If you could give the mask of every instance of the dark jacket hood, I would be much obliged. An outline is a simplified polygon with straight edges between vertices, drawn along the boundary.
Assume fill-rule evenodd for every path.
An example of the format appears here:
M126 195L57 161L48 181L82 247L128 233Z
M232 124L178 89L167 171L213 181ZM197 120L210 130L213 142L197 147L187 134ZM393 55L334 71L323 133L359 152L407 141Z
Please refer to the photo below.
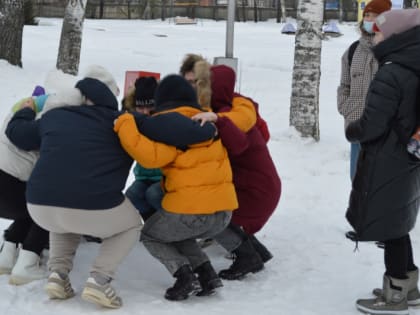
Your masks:
M211 105L212 109L216 112L220 111L225 106L231 107L234 94L235 78L235 73L232 68L224 65L218 65L211 68L211 88L212 92L211 101Z

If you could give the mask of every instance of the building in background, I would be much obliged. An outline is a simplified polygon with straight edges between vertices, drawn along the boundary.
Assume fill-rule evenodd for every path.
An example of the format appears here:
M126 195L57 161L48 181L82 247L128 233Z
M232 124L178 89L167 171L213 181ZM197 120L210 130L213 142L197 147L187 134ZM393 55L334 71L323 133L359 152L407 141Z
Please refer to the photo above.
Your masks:
M194 18L201 18L219 20L226 20L228 0L89 0L86 10L86 18L123 19L160 19L171 18L177 16L186 16ZM281 0L236 0L237 5L236 16L237 21L253 20L264 21L270 19L274 19L279 16ZM325 0L325 8L324 13L325 19L338 19L346 21L355 21L357 17L358 0ZM67 1L59 0L31 0L33 3L34 12L36 16L47 17L62 17ZM286 13L286 17L295 18L299 0L285 0Z

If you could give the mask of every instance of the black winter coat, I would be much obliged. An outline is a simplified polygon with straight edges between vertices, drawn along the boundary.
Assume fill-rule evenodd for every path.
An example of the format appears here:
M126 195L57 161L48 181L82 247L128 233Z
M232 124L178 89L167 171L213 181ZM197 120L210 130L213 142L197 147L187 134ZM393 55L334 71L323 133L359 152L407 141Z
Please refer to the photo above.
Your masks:
M420 104L420 100L416 100L420 74L420 27L415 27L403 33L394 35L374 47L374 53L379 62L380 66L376 75L370 86L366 100L365 109L361 118L349 125L346 131L346 138L352 142L360 142L362 147L359 157L356 174L353 183L346 217L357 234L358 240L365 241L382 241L399 238L407 234L414 227L420 203L420 162L407 152L406 144L417 126L416 119L417 108Z

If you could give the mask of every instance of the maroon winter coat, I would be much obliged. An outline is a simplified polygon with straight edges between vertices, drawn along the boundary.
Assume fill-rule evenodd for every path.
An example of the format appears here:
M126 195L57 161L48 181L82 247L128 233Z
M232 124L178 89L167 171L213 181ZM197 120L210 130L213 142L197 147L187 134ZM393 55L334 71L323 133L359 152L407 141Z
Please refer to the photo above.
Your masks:
M281 182L265 141L259 129L255 126L245 133L238 129L228 117L219 117L216 123L223 143L227 149L233 172L233 180L235 187L239 204L239 208L233 212L232 222L237 225L242 226L247 234L253 234L259 231L265 224L277 206L281 193ZM231 68L224 66L215 66L211 68L212 76L212 95L211 106L214 112L223 112L230 111L234 94L235 74Z

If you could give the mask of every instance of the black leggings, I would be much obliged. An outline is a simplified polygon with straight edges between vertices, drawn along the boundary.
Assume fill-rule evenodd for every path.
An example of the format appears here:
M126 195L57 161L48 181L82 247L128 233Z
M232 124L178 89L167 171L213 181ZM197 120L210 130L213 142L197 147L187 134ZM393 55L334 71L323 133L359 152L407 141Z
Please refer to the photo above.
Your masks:
M22 248L34 252L39 255L41 253L42 249L48 247L49 232L38 226L31 218L27 210L25 197L26 183L21 181L1 170L0 171L0 218L3 218L13 220L13 222L5 232L4 235L6 241L17 243L22 243Z
M416 270L417 268L414 263L413 259L413 255L411 241L408 234L400 238L386 241L385 240L384 261L385 261L386 275L399 279L407 279L407 272Z

